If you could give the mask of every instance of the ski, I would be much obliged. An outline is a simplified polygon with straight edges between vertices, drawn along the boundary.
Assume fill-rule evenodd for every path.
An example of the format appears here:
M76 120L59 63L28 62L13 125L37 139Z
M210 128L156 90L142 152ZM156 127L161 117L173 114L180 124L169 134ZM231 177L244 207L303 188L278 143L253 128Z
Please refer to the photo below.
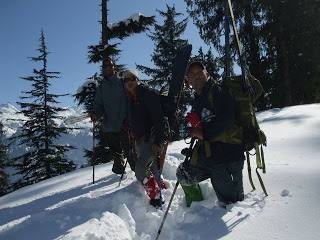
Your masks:
M90 117L89 115L80 115L82 116L70 117L64 120L64 123L68 125L76 123L84 120Z
M169 83L169 91L168 96L171 100L173 104L175 112L175 116L177 113L180 99L182 94L184 83L185 75L192 49L192 45L188 44L180 48L175 58L171 81ZM162 172L163 167L166 154L169 142L170 141L167 141L160 155L160 171Z

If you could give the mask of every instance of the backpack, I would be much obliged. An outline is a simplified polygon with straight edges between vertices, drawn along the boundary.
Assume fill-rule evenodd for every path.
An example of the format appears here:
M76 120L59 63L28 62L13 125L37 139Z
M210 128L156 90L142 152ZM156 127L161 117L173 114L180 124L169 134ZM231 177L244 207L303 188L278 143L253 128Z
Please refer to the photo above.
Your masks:
M229 92L235 102L236 116L236 122L235 126L228 131L219 136L211 141L219 141L227 143L236 144L242 144L245 150L247 158L249 164L250 155L249 151L255 148L255 152L257 163L257 167L264 170L263 171L265 174L265 170L264 155L262 145L267 146L267 141L265 133L261 130L257 121L255 113L253 106L253 103L259 98L263 91L263 88L259 80L254 77L250 75L247 75L248 79L250 83L255 89L256 93L249 95L245 95L243 88L243 76L232 76L224 77L220 83L213 83L211 87L212 88L215 84L217 84L224 88L228 89ZM208 95L208 100L211 106L213 106L213 98L211 89L210 89Z
M255 148L255 152L257 164L256 172L261 186L265 194L268 195L267 193L261 177L257 170L258 168L262 169L264 174L266 172L265 167L263 148L262 145L267 146L267 141L265 133L261 130L257 121L253 104L260 96L263 92L263 88L259 80L251 75L247 75L248 80L256 91L256 93L249 95L244 93L243 86L243 75L238 76L232 76L224 77L221 83L214 83L211 85L217 84L224 88L228 89L229 92L235 102L236 114L236 125L228 131L217 137L212 141L221 141L226 143L241 144L243 145L245 150L248 168L248 172L250 183L253 189L255 189L252 179L250 161L250 155L249 151ZM211 88L208 94L208 99L211 106L213 106L213 99Z
M220 83L213 83L213 85L217 84L224 88L228 89L229 92L235 102L236 116L236 124L237 126L218 137L218 139L227 139L221 141L228 143L234 143L238 142L244 145L246 151L250 151L255 147L255 143L266 146L267 142L266 140L266 136L260 128L256 118L254 109L252 104L259 98L263 91L263 88L259 80L252 76L248 74L248 79L251 85L256 89L256 93L251 95L245 95L244 90L243 92L242 76L232 76L224 77ZM208 95L208 100L211 106L213 106L213 99L212 92L210 89ZM231 141L234 137L234 142ZM235 133L236 130L239 133ZM229 135L233 134L233 137Z

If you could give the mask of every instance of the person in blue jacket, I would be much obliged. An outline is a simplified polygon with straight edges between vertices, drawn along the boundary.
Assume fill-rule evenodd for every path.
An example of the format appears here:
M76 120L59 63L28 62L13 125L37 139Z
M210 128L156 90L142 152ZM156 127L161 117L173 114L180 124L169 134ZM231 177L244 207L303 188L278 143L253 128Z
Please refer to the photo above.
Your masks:
M135 159L136 157L134 149L131 149L135 145L131 143L128 129L130 125L130 99L126 94L126 90L122 80L117 76L115 63L112 59L106 58L103 62L102 69L104 78L100 85L97 88L93 104L94 112L89 116L94 120L102 118L103 136L105 145L110 148L113 155L114 162L112 171L117 174L121 174L125 172L124 165L124 154L125 154L132 170L135 168Z
M242 170L244 163L244 145L226 141L223 136L237 128L235 120L236 114L235 103L228 90L208 79L209 75L204 66L200 61L190 62L187 71L188 83L192 86L195 91L195 97L192 103L192 111L187 114L187 120L191 123L190 134L198 139L192 153L190 161L180 164L177 170L177 177L186 195L187 206L190 206L193 201L201 201L203 197L198 183L209 178L216 193L219 205L224 207L228 204L243 200L244 199ZM208 101L210 97L212 101Z

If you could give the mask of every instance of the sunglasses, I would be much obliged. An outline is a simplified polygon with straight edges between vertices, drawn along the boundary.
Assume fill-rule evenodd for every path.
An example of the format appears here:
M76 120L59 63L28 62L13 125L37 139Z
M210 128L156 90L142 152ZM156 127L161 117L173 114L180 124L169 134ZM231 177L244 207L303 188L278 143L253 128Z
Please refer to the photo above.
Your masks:
M103 63L102 68L107 68L108 67L112 68L114 66L111 64L104 64Z
M129 78L125 78L123 79L124 83L127 83L132 81L136 81L137 79L137 77L135 76L133 76Z

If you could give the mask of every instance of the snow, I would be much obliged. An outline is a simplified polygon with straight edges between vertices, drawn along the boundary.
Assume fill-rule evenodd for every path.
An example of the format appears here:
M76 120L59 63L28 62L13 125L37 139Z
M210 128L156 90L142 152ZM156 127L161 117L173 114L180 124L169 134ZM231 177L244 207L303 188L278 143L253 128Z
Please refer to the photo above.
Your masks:
M128 25L132 22L139 22L140 20L140 16L145 16L139 12L138 12L124 20L119 21L115 23L108 23L107 25L109 29L112 29L119 26L122 22L123 23L127 26Z
M81 93L82 92L84 88L88 87L92 86L90 85L97 86L98 84L98 83L95 79L94 77L87 79L77 90L77 94Z
M319 223L320 215L320 179L319 174L320 166L318 162L320 150L320 104L311 104L270 110L258 113L258 118L262 130L267 134L268 146L264 148L267 174L261 174L269 196L264 195L254 171L252 173L256 190L252 190L248 179L246 166L243 171L244 176L245 200L228 206L226 210L219 208L216 203L217 199L209 180L200 183L205 201L192 204L190 208L186 207L183 191L179 185L173 200L159 239L168 240L194 240L221 239L234 240L279 239L283 240L320 239ZM35 240L54 239L69 240L73 239L100 240L130 239L143 240L155 239L176 182L175 169L185 158L179 152L188 145L182 140L169 145L163 175L170 188L162 191L166 201L163 211L157 210L148 204L148 199L139 183L135 180L134 173L127 167L127 178L119 184L120 176L112 173L112 163L95 166L95 184L92 183L92 167L78 169L74 171L18 190L0 198L0 239L31 239ZM81 135L77 134L76 141L83 141L82 136L90 130L86 127ZM255 159L251 157L251 167L255 166Z
M68 158L76 163L79 167L86 164L87 160L84 156L83 148L91 150L92 148L92 123L89 119L76 123L72 125L66 125L62 119L56 119L58 126L65 126L79 128L71 131L69 135L62 134L61 138L58 140L60 144L68 144L76 147L78 149L67 152ZM0 114L0 120L4 126L3 130L6 138L12 137L18 135L19 133L18 127L21 127L23 123L22 121L14 121L17 119L21 119L25 120L28 119L21 114L16 114L19 110L14 106L10 102L6 104L0 104L0 111L4 114ZM66 107L64 111L59 113L59 117L60 116L66 119L71 117L84 115L85 111L80 107L73 107ZM16 143L11 149L9 157L11 158L22 155L22 153L28 148L24 145L18 147ZM85 83L89 84L91 83L95 84L94 79L90 79Z

